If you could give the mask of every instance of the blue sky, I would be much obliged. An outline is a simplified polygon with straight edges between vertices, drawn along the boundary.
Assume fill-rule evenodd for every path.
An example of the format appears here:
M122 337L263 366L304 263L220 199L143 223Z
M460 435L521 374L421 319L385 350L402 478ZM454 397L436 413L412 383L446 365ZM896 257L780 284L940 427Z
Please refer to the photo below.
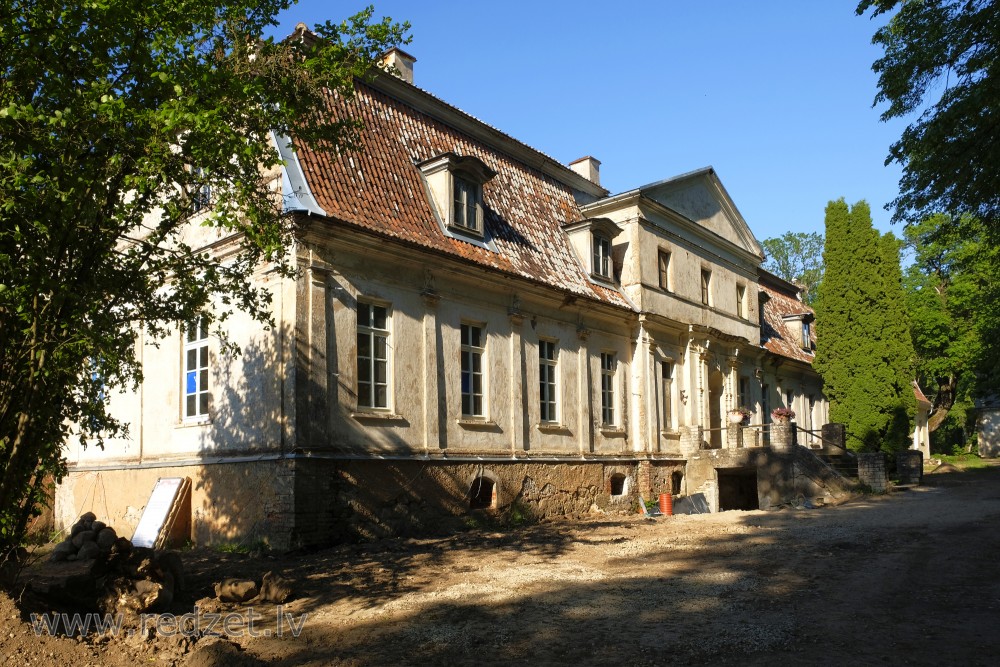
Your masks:
M876 227L901 233L883 207L898 194L899 167L883 165L888 148L903 130L903 122L882 123L873 104L877 79L870 67L881 51L870 43L876 25L867 17L854 16L855 0L744 0L632 2L545 1L476 2L383 0L375 3L376 15L411 22L413 41L402 48L416 57L416 85L565 164L588 154L601 160L601 184L616 193L711 164L759 240L787 232L822 232L824 209L829 200L843 197L850 203L864 198L870 203ZM363 8L368 2L304 0L280 17L279 37L290 33L297 22L339 21Z

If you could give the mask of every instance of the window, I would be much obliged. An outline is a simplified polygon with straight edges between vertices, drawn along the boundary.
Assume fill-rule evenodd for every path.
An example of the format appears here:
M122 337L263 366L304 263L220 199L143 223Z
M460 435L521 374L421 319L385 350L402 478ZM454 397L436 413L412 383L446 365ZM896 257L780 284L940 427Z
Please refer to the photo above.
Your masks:
M211 203L211 187L207 180L207 173L202 167L193 167L191 171L194 177L194 189L192 193L192 208L193 212L198 212L209 207Z
M556 391L557 385L556 374L557 368L556 347L554 342L542 340L539 344L539 386L540 420L547 422L554 422L558 421L557 406L557 396Z
M659 285L660 289L667 291L671 291L670 280L670 260L671 254L661 249L658 253L658 267Z
M481 210L482 192L481 186L456 175L453 178L453 189L454 197L452 225L472 231L478 234L482 234L482 214Z
M200 419L208 416L209 408L209 374L208 323L204 317L198 317L186 327L184 342L184 396L183 419Z
M662 405L662 423L664 429L670 429L672 424L672 399L671 395L672 389L672 384L673 364L668 362L661 362L661 383Z
M611 243L609 239L603 236L596 234L592 234L592 241L593 259L592 270L593 274L605 278L611 278Z
M389 407L389 354L388 307L358 301L357 307L357 392L359 408L384 409Z
M738 377L738 403L740 407L748 407L748 394L749 378L745 377Z
M811 350L811 338L810 323L804 319L802 322L802 348L807 350Z
M607 425L615 425L615 389L616 357L615 353L601 353L600 357L601 365L601 392L602 424Z
M701 269L701 301L703 305L711 305L710 300L711 271L706 269Z
M761 388L762 419L764 423L770 423L771 419L770 410L769 384L763 384Z
M746 286L742 284L737 284L737 316L743 319L747 319L747 310L746 297L747 293Z
M785 401L786 399L785 407L790 408L788 409L793 409L794 394L792 390L787 390L786 392Z
M485 352L485 331L483 327L470 324L461 324L461 386L462 416L484 417L483 402L484 385L483 376L483 359Z
M469 505L471 510L482 509L490 509L496 507L496 486L494 481L488 477L480 476L475 479L470 487L469 496Z

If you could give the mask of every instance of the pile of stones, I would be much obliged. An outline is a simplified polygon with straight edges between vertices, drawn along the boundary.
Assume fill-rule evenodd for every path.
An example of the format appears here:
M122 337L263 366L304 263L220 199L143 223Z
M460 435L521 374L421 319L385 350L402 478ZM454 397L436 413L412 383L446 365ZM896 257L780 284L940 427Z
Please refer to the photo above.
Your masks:
M101 555L108 555L119 541L124 541L131 547L129 540L119 537L114 529L108 526L103 522L98 520L93 512L87 512L82 515L72 527L68 538L56 546L49 557L52 562L62 561L91 560ZM123 546L119 544L119 549Z

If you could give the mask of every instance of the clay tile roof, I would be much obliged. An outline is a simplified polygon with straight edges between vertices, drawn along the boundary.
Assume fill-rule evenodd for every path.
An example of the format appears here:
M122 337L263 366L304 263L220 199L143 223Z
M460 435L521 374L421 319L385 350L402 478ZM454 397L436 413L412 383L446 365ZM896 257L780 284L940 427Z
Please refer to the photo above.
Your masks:
M761 272L760 279L760 288L768 297L763 307L764 320L761 326L762 346L771 353L784 357L811 364L815 356L799 346L797 333L792 327L802 326L798 320L786 321L782 318L791 315L812 315L814 311L797 298L794 286L774 276ZM815 348L816 340L815 327L810 327L811 346Z
M356 82L356 97L346 101L330 96L328 112L339 118L352 117L362 121L359 150L335 154L315 152L308 146L299 146L298 157L317 203L329 214L329 224L347 225L443 253L585 297L632 309L627 299L616 290L591 283L560 225L583 219L571 187L362 82ZM497 252L444 235L434 214L417 163L449 151L460 155L476 157L497 173L483 187L484 223Z
M913 380L912 384L914 392L915 397L918 404L924 405L926 407L932 407L932 403L925 395L920 388L917 382Z

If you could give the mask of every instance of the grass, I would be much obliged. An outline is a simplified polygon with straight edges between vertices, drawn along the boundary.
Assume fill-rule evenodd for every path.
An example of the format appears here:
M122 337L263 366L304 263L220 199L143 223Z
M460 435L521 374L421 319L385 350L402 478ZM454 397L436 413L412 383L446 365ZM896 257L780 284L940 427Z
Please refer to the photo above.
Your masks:
M944 454L932 455L936 458L940 459L943 463L947 463L963 470L981 469L990 467L990 463L973 453L966 453L955 455L942 455Z

